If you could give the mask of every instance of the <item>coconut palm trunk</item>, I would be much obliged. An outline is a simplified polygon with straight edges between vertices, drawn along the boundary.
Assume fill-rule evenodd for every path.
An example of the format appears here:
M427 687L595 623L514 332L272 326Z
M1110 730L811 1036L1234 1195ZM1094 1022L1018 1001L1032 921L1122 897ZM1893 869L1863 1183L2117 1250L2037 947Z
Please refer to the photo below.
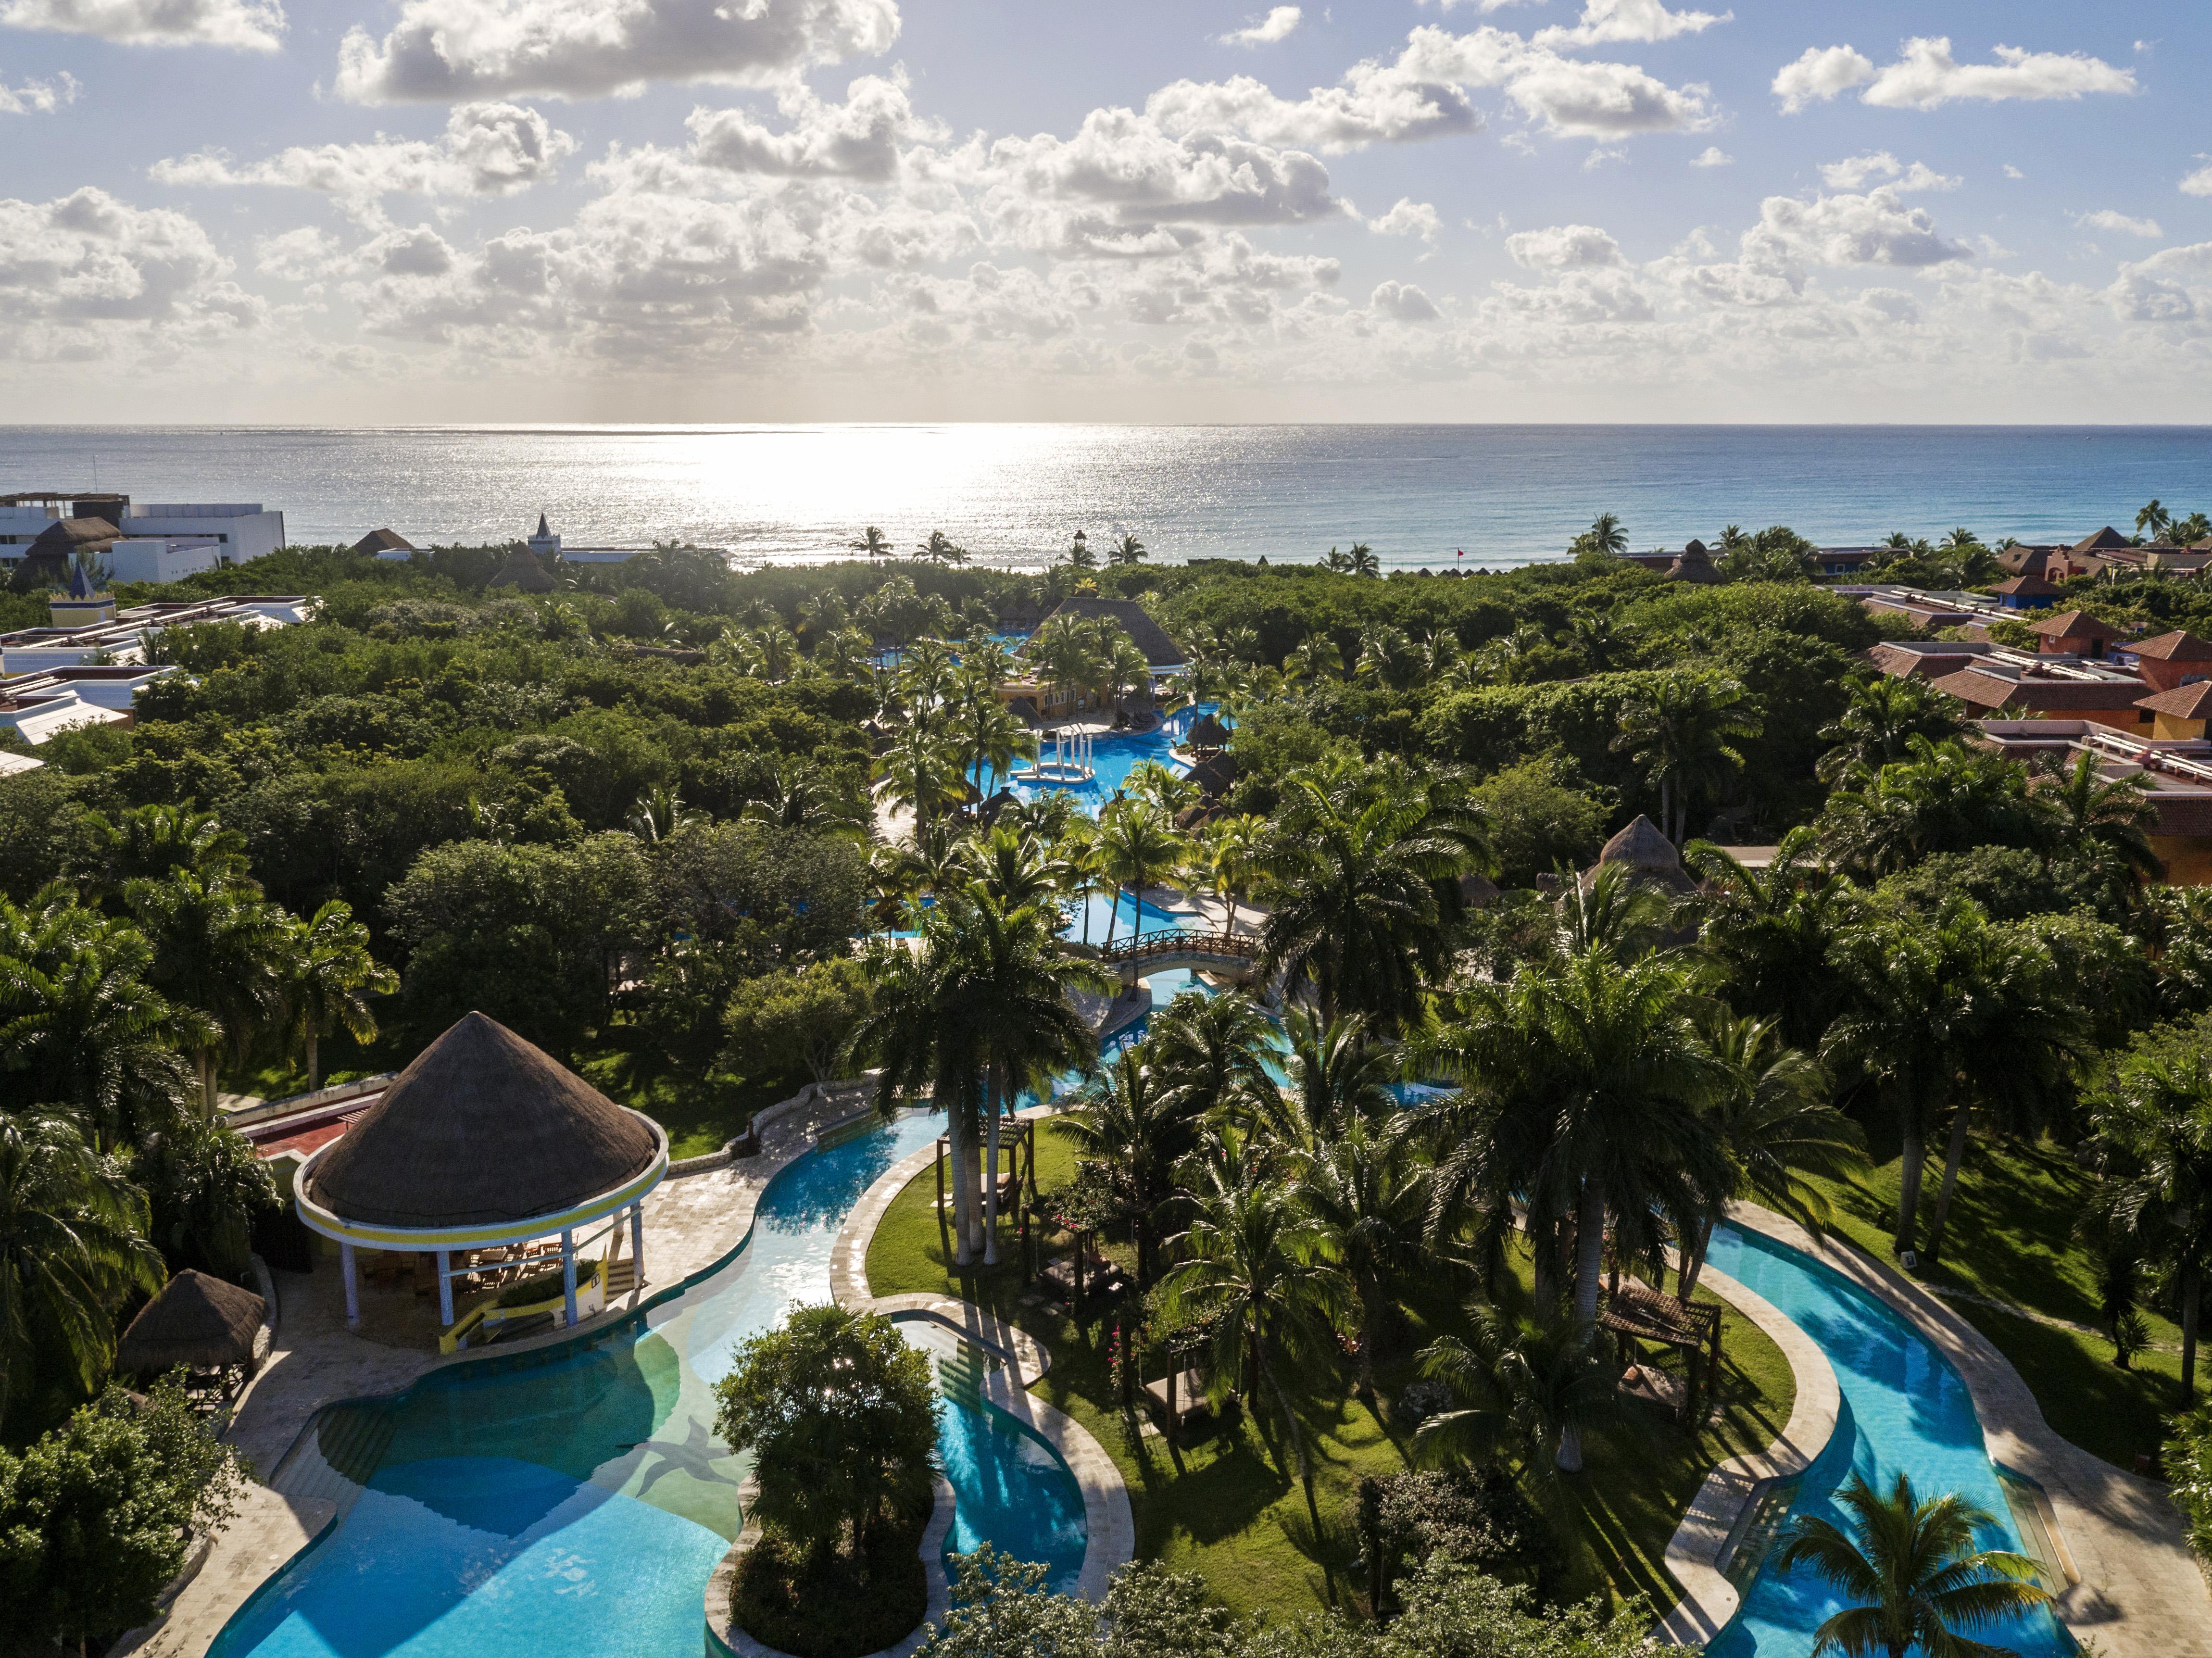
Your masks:
M1971 1105L1962 1104L1954 1112L1934 1220L1922 1255L1931 1265L1938 1260L1966 1146L1968 1139L1972 1113Z
M998 1248L1000 1134L1004 1095L1004 1076L1000 1068L994 1066L991 1072L986 1096L987 1120L986 1133L987 1154L985 1161L983 1261L988 1266L999 1264Z
M948 1150L952 1168L951 1227L954 1241L954 1265L963 1268L972 1264L968 1224L970 1169L962 1115L955 1108L947 1109Z
M2185 1405L2194 1403L2194 1382L2201 1315L2202 1284L2200 1269L2193 1260L2185 1266L2181 1273L2180 1298L2182 1350L2180 1382Z
M304 1042L309 1093L316 1092L319 1084L319 1032L312 1020L305 1026Z
M1593 1180L1583 1179L1577 1206L1576 1276L1573 1309L1577 1331L1587 1335L1595 1326L1601 1274L1604 1239L1605 1204L1602 1193Z
M1925 1148L1918 1110L1908 1109L1904 1118L1898 1218L1893 1252L1901 1256L1915 1250L1917 1236L1917 1214L1924 1171Z

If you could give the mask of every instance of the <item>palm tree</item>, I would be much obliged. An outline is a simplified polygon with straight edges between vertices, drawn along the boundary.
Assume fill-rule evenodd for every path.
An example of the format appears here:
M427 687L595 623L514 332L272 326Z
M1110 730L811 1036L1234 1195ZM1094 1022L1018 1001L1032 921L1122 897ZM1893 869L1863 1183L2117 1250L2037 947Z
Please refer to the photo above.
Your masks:
M1104 944L1111 945L1118 914L1120 890L1128 889L1133 902L1133 936L1141 929L1141 906L1148 877L1160 876L1176 868L1186 849L1186 842L1164 812L1147 801L1124 800L1109 806L1100 816L1094 844L1100 871L1112 885L1115 897ZM1127 984L1135 984L1136 964L1133 959L1127 964Z
M1415 1433L1416 1455L1422 1461L1487 1461L1502 1448L1517 1455L1524 1472L1541 1485L1562 1473L1582 1471L1583 1433L1618 1413L1616 1376L1601 1362L1594 1336L1560 1321L1516 1325L1487 1308L1476 1314L1473 1345L1449 1335L1434 1341L1417 1356L1423 1376L1444 1383L1459 1400L1495 1399L1494 1406L1460 1406L1425 1420Z
M1395 1058L1383 1044L1370 1040L1365 1020L1356 1014L1323 1022L1301 1009L1288 1009L1284 1022L1289 1049L1285 1060L1286 1084L1272 1095L1265 1119L1275 1139L1305 1152L1316 1152L1357 1122L1379 1123L1389 1117L1398 1104L1389 1086L1397 1070Z
M1354 543L1346 556L1345 567L1347 573L1356 576L1376 577L1380 575L1379 560L1370 546L1364 543Z
M1095 569L1097 564L1097 555L1089 546L1086 531L1079 528L1073 533L1066 558L1067 565L1077 571L1088 571Z
M1850 701L1844 714L1819 731L1819 739L1834 745L1821 756L1815 769L1821 780L1832 783L1860 766L1874 771L1907 756L1911 738L1917 736L1936 744L1955 736L1960 729L1956 701L1936 692L1923 681L1880 676L1854 679L1849 685Z
M99 812L86 812L82 820L93 887L99 895L118 896L126 882L140 878L158 878L180 868L208 879L241 879L248 874L250 866L244 835L223 827L213 815L196 811L189 804L182 805L151 805L123 811L112 820Z
M1299 1159L1295 1181L1300 1200L1326 1236L1328 1254L1343 1272L1353 1292L1358 1342L1357 1390L1364 1400L1374 1396L1376 1355L1386 1320L1400 1307L1399 1287L1421 1264L1426 1200L1415 1143L1401 1125L1388 1118L1350 1115L1329 1140Z
M2026 767L1996 755L1916 735L1908 738L1906 757L1884 765L1877 772L1853 771L1831 796L1817 829L1832 862L1844 873L1872 883L1941 852L1966 852L1990 844L2041 849L2049 844L2055 831L2049 802L2033 798Z
M1594 1328L1608 1220L1618 1258L1656 1258L1662 1218L1682 1236L1725 1201L1733 1178L1706 1108L1723 1078L1694 1019L1692 985L1684 969L1655 957L1625 963L1602 948L1541 964L1522 963L1508 984L1476 983L1416 1048L1423 1070L1458 1082L1458 1091L1414 1112L1437 1157L1431 1206L1432 1236L1449 1236L1471 1218L1480 1256L1496 1266L1520 1206L1536 1261L1539 1308L1550 1308L1570 1237L1572 1244L1572 1311L1577 1330Z
M1260 867L1280 896L1261 931L1261 975L1311 979L1324 1022L1343 1011L1362 1011L1389 1025L1410 1016L1424 981L1440 975L1449 957L1452 924L1460 914L1459 878L1480 860L1480 821L1468 809L1433 800L1425 790L1387 780L1378 784L1356 776L1331 781L1309 772L1292 775Z
M1328 1234L1285 1193L1254 1181L1224 1179L1217 1172L1206 1192L1194 1199L1191 1224L1181 1238L1186 1256L1164 1279L1169 1311L1212 1332L1213 1385L1218 1392L1241 1373L1245 1396L1256 1406L1264 1389L1291 1442L1313 1523L1320 1527L1310 1460L1301 1421L1284 1384L1284 1376L1314 1375L1328 1363L1328 1333L1344 1295L1344 1278L1328 1258Z
M1832 1214L1824 1190L1807 1177L1841 1180L1864 1164L1863 1130L1831 1104L1828 1078L1807 1053L1784 1045L1774 1023L1753 1017L1733 1017L1723 1010L1709 1023L1708 1036L1722 1077L1708 1101L1707 1118L1732 1172L1732 1197L1754 1199L1816 1232L1825 1230ZM1694 1294L1709 1247L1714 1217L1706 1216L1684 1241L1680 1262L1680 1296L1686 1302Z
M1121 566L1133 566L1141 562L1148 556L1149 549L1134 533L1124 533L1113 545L1109 551L1111 563Z
M1100 1163L1121 1197L1137 1249L1137 1277L1140 1286L1150 1285L1154 1270L1156 1230L1176 1191L1176 1167L1197 1147L1203 1119L1194 1095L1170 1085L1153 1060L1149 1042L1127 1048L1108 1068L1106 1073L1056 1119L1059 1132L1069 1137L1082 1152Z
M1625 527L1617 515L1608 512L1598 516L1580 539L1593 550L1607 555L1617 556L1626 552L1629 543Z
M2159 880L2165 867L2148 841L2148 831L2156 824L2158 814L2147 779L2134 772L2107 780L2098 769L2095 756L2085 750L2072 766L2057 776L2038 779L2032 787L2032 797L2050 805L2063 842L2095 853L2136 880L2146 883Z
M938 817L961 800L965 785L958 751L952 738L916 720L903 730L878 763L882 793L893 805L911 810L915 817L915 835L918 843L928 844Z
M2010 1658L2008 1649L1972 1640L1961 1633L1997 1625L2050 1601L2051 1596L2037 1581L2037 1564L2020 1552L1979 1548L1977 1534L1995 1527L1994 1516L1954 1492L1924 1501L1916 1498L1908 1473L1899 1471L1888 1494L1877 1493L1856 1471L1837 1497L1851 1514L1848 1530L1820 1515L1793 1516L1777 1542L1776 1566L1785 1572L1805 1568L1856 1603L1826 1619L1814 1632L1814 1658L1833 1651L1850 1658L1903 1658L1915 1649L1934 1658Z
M954 848L954 861L969 884L978 887L995 904L1007 910L1046 905L1062 888L1064 874L1037 839L1002 820L981 839L965 839Z
M319 1041L325 1032L341 1030L363 1045L376 1039L378 1026L368 997L391 994L398 988L398 975L379 964L370 954L368 929L354 920L349 906L337 899L322 904L310 919L294 923L297 934L286 996L295 1028L304 1042L309 1092L320 1085Z
M2138 537L2147 536L2153 539L2162 537L2172 526L2172 514L2154 497L2138 511L2135 517L2135 526Z
M1243 990L1230 989L1212 995L1187 991L1151 1019L1147 1040L1151 1063L1180 1108L1220 1121L1250 1126L1275 1099L1277 1084L1268 1066L1275 1049L1273 1026L1257 1003Z
M1408 689L1417 682L1425 665L1422 655L1404 629L1388 623L1371 625L1363 632L1360 653L1355 672L1395 691Z
M1216 896L1226 902L1224 934L1234 934L1239 901L1249 894L1254 878L1259 872L1261 854L1265 838L1265 822L1255 815L1243 814L1214 820L1203 832L1200 859L1212 882Z
M1950 531L1941 544L1944 550L1957 552L1980 550L1982 544L1974 531L1964 526L1958 526Z
M201 1086L203 1114L212 1116L217 1106L217 1056L227 1041L233 1061L241 1064L253 1035L281 1015L283 989L295 947L293 917L264 900L250 884L203 877L179 869L164 879L139 878L125 884L124 897L155 950L151 979L173 1003L198 1009L208 1017L191 1038Z
M1344 677L1341 652L1326 633L1317 633L1310 635L1291 650L1285 662L1285 671L1307 684L1316 684Z
M1016 759L1036 760L1040 751L1039 739L993 694L962 707L955 716L959 737L966 750L973 781L980 795L986 770L1003 785L1008 768Z
M966 563L969 556L967 550L951 541L941 530L933 530L926 541L917 546L916 551L921 558L943 564L951 565Z
M872 562L878 558L890 556L892 550L889 540L878 526L870 525L865 527L859 537L848 544L850 550L862 554Z
M1720 992L1731 1006L1777 1023L1784 1042L1808 1051L1819 1044L1838 1005L1838 993L1831 959L1836 937L1852 915L1853 889L1821 864L1814 831L1802 826L1786 833L1765 872L1747 869L1724 848L1694 841L1684 854L1684 864L1698 882L1698 892L1679 912L1698 928L1698 951L1721 975Z
M1758 734L1761 728L1740 683L1679 673L1665 679L1648 701L1624 710L1623 728L1613 746L1629 751L1659 792L1662 823L1678 846L1683 842L1689 802L1692 794L1708 791L1723 776L1742 768L1744 758L1735 742Z
M2132 1057L2120 1064L2110 1091L2092 1115L2103 1164L2096 1208L2113 1234L2129 1242L2140 1259L2172 1273L2179 1297L2182 1340L2181 1379L2185 1405L2192 1402L2203 1281L2212 1265L2212 1063L2201 1050L2181 1054Z
M633 807L626 823L630 834L650 846L669 839L689 817L678 787L656 785L641 793Z
M143 1238L148 1219L144 1197L92 1152L69 1117L48 1112L0 1113L0 1420L30 1405L41 1358L64 1370L64 1387L80 1396L92 1393L113 1366L115 1312L131 1291L158 1291L164 1277L160 1254Z

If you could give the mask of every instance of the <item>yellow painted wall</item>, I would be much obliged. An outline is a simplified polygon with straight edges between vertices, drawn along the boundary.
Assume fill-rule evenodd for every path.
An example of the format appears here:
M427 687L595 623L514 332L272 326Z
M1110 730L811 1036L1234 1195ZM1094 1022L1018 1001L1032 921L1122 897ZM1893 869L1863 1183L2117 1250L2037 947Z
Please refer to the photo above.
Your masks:
M2166 866L2165 880L2177 885L2212 885L2212 836L2168 836L2149 835L2149 845Z
M2206 721L2183 719L2163 713L2157 713L2154 715L2152 736L2154 740L2180 740L2201 738L2205 735Z

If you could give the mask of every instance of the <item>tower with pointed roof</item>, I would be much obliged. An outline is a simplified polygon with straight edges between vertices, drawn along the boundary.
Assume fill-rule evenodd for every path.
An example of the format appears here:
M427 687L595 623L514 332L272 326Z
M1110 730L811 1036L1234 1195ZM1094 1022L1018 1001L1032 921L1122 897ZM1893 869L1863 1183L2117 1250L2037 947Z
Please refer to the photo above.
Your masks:
M535 534L527 538L526 544L533 556L540 560L559 556L562 546L562 537L550 531L546 514L542 511Z

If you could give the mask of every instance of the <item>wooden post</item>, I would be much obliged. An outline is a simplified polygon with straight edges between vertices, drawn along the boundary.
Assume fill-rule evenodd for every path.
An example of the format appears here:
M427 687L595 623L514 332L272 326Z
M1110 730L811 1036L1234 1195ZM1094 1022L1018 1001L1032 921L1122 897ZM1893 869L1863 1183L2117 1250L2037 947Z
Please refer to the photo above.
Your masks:
M1168 1370L1166 1378L1166 1417L1165 1431L1168 1443L1171 1449L1176 1448L1179 1429L1179 1411L1177 1392L1177 1356L1170 1347L1168 1355Z
M451 1255L449 1249L441 1248L435 1252L438 1280L440 1312L442 1327L450 1328L455 1321L452 1290Z
M573 1229L564 1229L561 1235L562 1271L566 1320L565 1328L574 1329L579 1321L576 1291L576 1269Z
M1084 1241L1086 1235L1083 1230L1071 1229L1073 1242L1073 1295L1070 1315L1079 1321L1079 1313L1083 1295L1084 1256L1085 1253Z
M631 1206L630 1221L630 1232L634 1272L634 1291L641 1291L646 1282L643 1246L642 1200L641 1197Z
M340 1241L340 1253L347 1324L349 1329L359 1329L360 1319L356 1251L351 1242Z

